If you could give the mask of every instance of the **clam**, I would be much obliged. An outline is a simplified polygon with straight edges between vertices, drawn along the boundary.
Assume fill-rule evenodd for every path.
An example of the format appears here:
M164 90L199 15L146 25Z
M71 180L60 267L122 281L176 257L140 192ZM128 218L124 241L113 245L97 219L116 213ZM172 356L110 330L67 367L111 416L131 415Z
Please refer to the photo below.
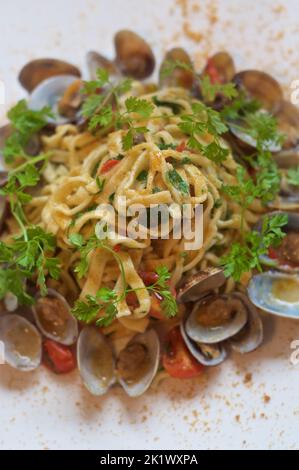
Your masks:
M115 363L112 350L105 336L94 326L85 326L80 334L77 345L77 354L78 366L82 380L87 389L94 395L99 396L105 394L108 390L115 382Z
M261 104L262 108L273 113L275 113L279 108L280 104L283 99L283 92L278 82L268 74L264 72L256 70L246 70L236 74L233 79L237 86L247 94L250 99L255 99Z
M247 322L241 331L228 340L233 350L239 353L244 354L251 352L258 348L261 344L263 340L263 324L261 319L255 307L249 300L246 295L239 293L235 293L234 296L241 299L244 304L247 308Z
M161 87L180 87L188 89L192 89L195 75L193 69L191 58L185 50L181 48L173 48L167 52L163 61L160 68L159 75L159 83ZM176 67L171 73L167 74L167 68L171 63L176 61L180 61L179 62L188 66L188 68Z
M219 343L237 334L245 325L247 321L247 309L242 300L237 296L231 294L229 295L210 295L199 300L195 305L189 317L187 318L185 328L187 335L194 341L198 343L203 343L210 344Z
M61 344L68 345L74 344L78 336L78 327L77 320L71 315L70 307L64 297L56 291L50 288L46 297L38 295L36 299L36 302L33 307L33 311L36 323L41 332L48 338L53 340Z
M104 69L108 71L110 76L115 76L119 74L118 70L114 62L111 61L100 54L94 51L89 51L86 56L87 68L88 68L89 76L90 80L96 80L97 78L97 71L100 69Z
M299 272L299 214L295 213L287 212L288 218L288 222L281 230L286 233L286 235L279 246L271 249L268 254L261 257L261 261L266 265L283 272L288 272L292 273ZM263 222L263 217L256 227L257 230L261 230ZM271 214L282 214L286 212L275 211Z
M81 77L81 73L79 69L73 65L63 61L55 59L42 58L42 59L33 60L25 65L22 69L19 75L19 80L22 86L30 93L43 81L50 78L50 77L62 75L71 75L77 77Z
M237 140L237 144L241 150L246 153L252 153L253 149L257 149L257 141L254 136L250 134L247 130L248 129L248 125L245 120L241 119L228 122L228 126L231 133ZM273 152L279 152L282 148L280 142L276 141L267 141L267 149ZM262 113L265 111L260 111L258 112Z
M299 279L298 275L292 274L282 273L275 271L270 271L256 275L252 278L248 286L248 294L251 301L255 306L267 312L278 316L295 319L299 319Z
M65 90L63 94L58 103L58 111L60 115L67 118L72 121L75 120L82 103L83 98L80 92L82 85L82 81L78 79L71 83Z
M151 48L145 40L135 33L129 30L120 30L115 36L114 40L116 52L116 64L122 74L137 79L145 79L151 75L155 66L155 59Z
M185 321L182 321L180 327L181 333L185 343L188 349L198 362L206 366L214 366L218 365L224 361L227 357L227 350L223 343L209 344L201 343L193 341L187 334L185 330Z
M288 211L295 211L299 210L299 187L294 185L290 184L285 174L283 174L281 178L281 182L280 189L278 196L272 201L268 202L268 207L272 209L279 210L287 212Z
M280 104L280 106L275 115L277 119L279 128L285 138L283 145L282 150L275 154L273 156L278 166L283 169L291 168L299 165L299 112L298 107L287 101L283 100Z
M224 51L222 51L215 54L207 60L208 62L202 74L207 74L210 76L213 74L211 69L215 69L217 73L217 77L218 77L221 83L227 83L231 81L235 75L236 71L234 62L230 54Z
M184 303L189 302L193 302L204 296L206 294L220 287L225 283L226 279L223 270L220 268L211 267L206 269L188 277L185 281L183 286L178 290L177 297L178 302Z
M23 371L30 371L35 369L41 364L42 348L42 344L41 337L34 325L21 316L14 314L8 314L0 317L0 341L4 343L5 360L7 364L16 369Z
M299 112L298 108L290 102L285 100L282 100L279 105L277 112L275 114L278 124L280 131L285 135L284 149L296 147L299 143Z
M152 330L148 330L143 333L136 335L119 354L116 366L118 379L127 394L131 397L136 397L142 395L150 386L158 370L160 357L160 343L156 331Z
M49 117L48 122L55 125L59 125L67 123L75 119L60 115L59 110L59 104L65 95L70 86L74 85L74 82L78 84L76 77L69 75L60 75L47 79L38 85L30 96L28 103L30 108L34 110L39 110L48 105L52 110L54 117Z

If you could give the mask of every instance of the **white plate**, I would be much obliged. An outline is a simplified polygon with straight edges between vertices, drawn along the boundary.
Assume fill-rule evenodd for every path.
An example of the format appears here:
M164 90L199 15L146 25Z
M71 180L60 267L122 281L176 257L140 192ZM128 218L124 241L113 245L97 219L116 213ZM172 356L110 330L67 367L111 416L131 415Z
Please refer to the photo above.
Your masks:
M5 449L115 449L142 449L271 448L298 448L299 424L299 367L290 363L290 341L299 338L299 322L278 319L274 333L259 351L245 357L233 356L219 368L209 370L200 381L166 381L158 390L138 399L130 400L118 389L103 398L93 398L81 386L76 372L59 378L42 369L36 373L22 374L13 372L5 366L0 366L0 379L1 425L0 448ZM223 48L232 52L239 66L264 68L282 80L289 95L291 81L299 77L299 34L298 21L299 5L297 0L252 2L241 0L175 2L171 0L154 0L148 2L137 0L52 0L48 3L37 0L10 0L1 6L0 26L2 45L0 78L5 84L7 107L23 95L15 79L20 67L29 59L45 56L63 58L82 66L85 52L91 48L112 55L112 37L114 32L123 27L134 29L145 36L153 45L156 55L160 57L165 48L181 44L190 51L199 66L203 65L206 55ZM180 5L189 4L186 18ZM203 34L203 40L191 34L188 30ZM0 116L4 116L5 110L0 104Z

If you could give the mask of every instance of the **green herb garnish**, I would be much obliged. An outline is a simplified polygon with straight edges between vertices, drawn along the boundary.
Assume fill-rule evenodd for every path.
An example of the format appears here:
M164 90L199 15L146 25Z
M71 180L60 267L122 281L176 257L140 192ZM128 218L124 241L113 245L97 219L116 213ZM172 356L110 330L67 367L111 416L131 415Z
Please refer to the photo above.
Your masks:
M227 277L232 277L236 282L240 281L242 274L248 272L253 269L257 269L262 272L260 261L260 256L267 254L269 247L278 246L286 234L280 229L287 224L288 220L287 214L277 214L273 216L265 216L261 232L255 231L248 232L245 236L244 243L233 243L229 254L225 256L221 259L221 265L224 266L224 272Z
M169 181L175 189L185 195L189 195L189 186L188 184L175 169L174 169L167 171L167 176Z
M6 140L3 152L6 164L12 164L17 157L28 158L29 156L26 151L26 147L31 137L40 131L47 123L47 118L53 116L50 107L45 107L38 111L29 109L25 100L21 100L12 108L10 110L7 115L12 125L12 133Z

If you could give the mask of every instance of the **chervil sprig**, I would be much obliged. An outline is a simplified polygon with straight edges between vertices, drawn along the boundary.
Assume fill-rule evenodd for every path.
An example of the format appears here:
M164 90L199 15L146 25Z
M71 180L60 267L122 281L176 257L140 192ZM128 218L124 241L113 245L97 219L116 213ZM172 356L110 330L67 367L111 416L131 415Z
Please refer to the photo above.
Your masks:
M97 75L97 80L89 82L85 82L82 92L88 95L84 103L82 109L83 116L89 119L89 130L94 131L101 129L109 129L114 127L116 129L126 129L126 133L123 137L122 142L124 150L129 150L133 145L135 136L148 131L144 125L140 125L139 122L149 118L153 111L154 107L152 103L146 100L132 96L126 99L124 105L126 109L121 109L119 102L121 95L129 91L131 86L131 79L126 79L115 85L111 82L108 71L98 70Z
M87 257L95 248L101 248L108 251L115 259L119 266L122 278L123 287L123 291L118 297L113 289L101 288L95 296L87 296L86 299L77 301L72 312L77 319L88 323L94 321L100 312L102 312L97 321L98 326L108 326L114 319L117 313L117 306L130 292L136 292L141 289L131 289L127 284L123 263L120 256L108 245L107 240L100 240L93 236L87 241L79 234L72 234L69 239L70 243L80 251L81 259L75 270L80 277L86 275L89 265ZM168 282L170 278L170 274L166 266L157 267L156 273L158 276L157 281L150 285L145 287L149 292L159 294L163 299L161 303L162 310L167 318L169 318L176 315L178 310L176 301L170 289Z
M289 184L293 186L299 186L299 166L289 169L286 176L288 184Z
M262 228L260 232L256 231L247 232L243 244L237 243L233 243L229 254L221 258L221 264L224 268L224 272L227 277L232 277L236 282L240 281L242 274L254 269L262 270L260 259L261 256L267 254L270 247L277 246L285 236L285 233L281 229L288 223L288 216L285 214L277 214L273 216L265 216L264 219Z
M238 92L235 84L231 82L223 84L221 83L212 83L208 75L204 75L203 77L199 79L201 93L205 102L213 102L217 96L221 94L226 98L230 99L234 98L238 96Z
M14 237L10 243L0 242L0 263L3 267L0 270L0 298L4 297L6 293L11 292L17 297L20 303L29 303L33 300L26 292L26 288L25 284L27 280L35 281L42 295L46 295L47 291L46 284L46 275L58 280L60 272L60 263L59 259L51 256L56 250L56 241L54 236L46 232L38 226L29 226L26 230L26 239L24 234Z
M4 158L7 164L12 164L17 157L27 158L29 157L26 151L26 146L32 136L40 131L47 123L47 118L53 116L51 109L49 107L45 107L38 111L29 109L25 100L20 100L8 113L8 117L11 123L12 128L12 132L6 141L3 151Z
M181 115L181 121L179 124L180 129L190 137L187 143L189 148L199 151L208 158L216 163L221 163L226 159L229 153L229 149L223 146L220 140L220 136L229 130L222 120L220 114L216 111L199 102L192 104L192 114ZM203 143L199 139L207 136L208 133L214 139L209 143Z

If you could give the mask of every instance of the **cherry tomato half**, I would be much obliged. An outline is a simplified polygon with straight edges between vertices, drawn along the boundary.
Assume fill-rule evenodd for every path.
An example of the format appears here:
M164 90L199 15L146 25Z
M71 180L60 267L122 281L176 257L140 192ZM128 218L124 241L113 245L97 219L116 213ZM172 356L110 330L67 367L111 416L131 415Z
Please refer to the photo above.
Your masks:
M166 351L163 355L162 359L163 365L168 374L173 377L182 379L195 377L201 374L204 368L204 366L197 361L191 354L187 348L181 335L179 327L175 327L168 333L166 347Z
M76 368L76 360L74 354L68 346L58 344L54 341L46 339L43 344L45 355L45 363L50 369L56 373L60 374L64 374L70 372Z

